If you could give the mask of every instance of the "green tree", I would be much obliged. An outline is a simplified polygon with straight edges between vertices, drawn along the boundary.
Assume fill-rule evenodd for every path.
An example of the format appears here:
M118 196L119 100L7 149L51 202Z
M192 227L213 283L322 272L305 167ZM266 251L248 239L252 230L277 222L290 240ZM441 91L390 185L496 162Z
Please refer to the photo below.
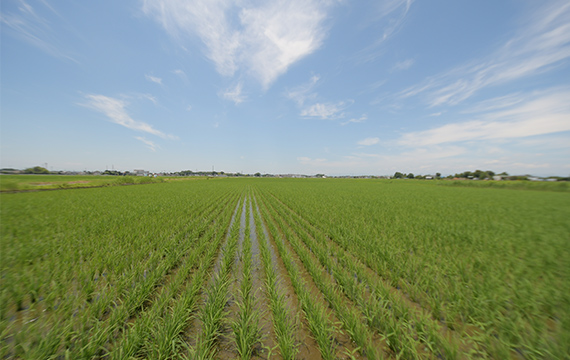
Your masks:
M437 179L441 178L441 173L437 172L435 176Z
M36 166L32 168L28 168L24 170L24 173L29 174L49 174L49 171L45 168L38 166Z
M413 173L409 173L408 175L407 173L407 178L410 179L414 179L414 174Z
M393 177L397 179L401 179L405 177L405 175L400 172L396 172Z

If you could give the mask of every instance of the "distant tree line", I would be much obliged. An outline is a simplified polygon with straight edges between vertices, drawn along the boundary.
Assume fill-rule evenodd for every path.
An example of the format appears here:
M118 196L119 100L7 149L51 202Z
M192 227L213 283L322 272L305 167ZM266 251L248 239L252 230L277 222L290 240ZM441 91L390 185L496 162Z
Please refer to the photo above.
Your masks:
M470 171L466 171L462 173L458 173L454 175L454 177L459 178L468 178L487 179L485 178L491 179L496 175L495 172L489 170L485 171L480 170L476 170L472 172ZM509 175L505 172L498 174L503 177L507 176Z
M404 174L406 173L396 172L393 177L393 178L400 179L408 178L409 179L440 179L442 174L438 172L434 175L415 175L412 173Z
M497 174L494 172L489 170L485 171L479 170L472 171L465 171L465 172L447 176L447 178L467 178L471 179L475 178L480 179L491 179ZM396 172L393 176L393 178L400 179L405 179L403 178L412 179L441 179L441 173L438 172L433 175L415 175L412 173L408 173ZM498 175L504 176L508 176L507 172L504 172Z
M50 173L49 170L43 167L39 166L35 166L35 167L25 169L24 172L24 174L48 174Z

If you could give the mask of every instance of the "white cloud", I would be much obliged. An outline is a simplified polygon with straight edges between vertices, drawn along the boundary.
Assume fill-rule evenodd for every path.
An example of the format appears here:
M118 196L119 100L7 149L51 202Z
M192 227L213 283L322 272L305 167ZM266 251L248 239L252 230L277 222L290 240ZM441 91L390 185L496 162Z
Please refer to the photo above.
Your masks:
M367 62L374 61L384 53L378 50L378 47L397 32L402 26L412 4L414 0L386 0L382 1L376 2L377 9L372 14L372 20L365 23L366 27L371 25L370 22L374 25L381 25L381 30L380 31L381 35L375 42L357 53L356 56L359 62Z
M84 97L89 101L81 105L100 112L107 116L110 120L112 122L135 131L145 132L154 135L167 139L176 139L177 137L172 135L166 134L154 128L153 126L146 123L134 120L130 117L126 111L126 104L124 101L102 95L95 95L91 94Z
M72 57L68 51L64 50L52 25L46 18L41 16L36 9L23 0L20 0L16 11L8 13L4 12L0 13L0 22L4 24L13 31L16 36L21 38L25 41L52 56L62 59L70 60L77 63L77 60ZM58 16L57 13L45 0L41 3Z
M146 73L145 77L147 80L158 84L161 85L162 85L162 79L154 76L148 75Z
M286 97L296 102L299 107L303 106L306 100L311 100L316 98L317 94L313 92L312 93L313 89L319 80L320 79L319 75L313 75L308 82L304 84L294 88L286 93Z
M334 119L339 118L345 116L342 112L346 107L346 103L342 101L337 103L317 103L310 106L306 108L301 111L300 116L305 117L317 117L323 119Z
M370 137L365 139L364 139L357 142L358 145L367 146L373 145L379 143L380 139L377 137Z
M184 79L186 79L186 73L184 71L180 69L176 69L176 70L171 71L178 76Z
M564 0L556 0L545 4L541 2L540 8L533 12L527 20L527 24L522 25L517 34L489 56L428 79L421 83L405 90L399 96L404 98L421 94L430 106L453 105L460 103L485 87L492 86L545 72L562 61L570 57L570 3Z
M233 76L236 71L243 70L255 76L266 89L278 77L287 71L288 67L319 48L326 34L326 30L323 24L329 5L328 1L308 0L279 0L267 2L247 2L227 0L198 0L194 1L176 0L143 0L143 11L156 20L172 35L183 41L185 37L198 36L207 47L206 54L214 63L218 72L226 76Z
M344 117L343 110L354 102L353 100L341 101L335 103L329 102L314 102L318 95L313 90L320 79L319 75L313 75L308 82L289 90L285 94L286 97L294 101L301 110L300 116L308 118L314 117L324 119L336 119ZM313 103L310 105L305 105L308 103Z
M154 104L157 105L158 103L157 98L149 94L140 94L140 97L146 99L150 101Z
M191 111L192 110L192 106L190 105L189 104L186 108L187 111Z
M155 152L157 148L161 148L158 145L151 141L143 137L136 137L134 138L144 143L151 151Z
M237 105L243 102L246 98L242 93L242 83L238 83L235 87L231 87L227 89L223 92L222 91L221 96L225 99L232 101Z
M353 118L345 122L341 123L342 126L346 125L350 123L361 123L366 121L367 120L367 116L368 115L364 114L359 118Z
M562 132L570 130L570 90L560 89L555 89L550 91L523 97L524 101L514 101L510 99L500 107L486 106L481 109L493 109L479 114L477 119L464 122L447 124L433 129L404 134L398 142L403 145L416 146L432 145L446 143L493 139L505 139L518 138ZM502 97L497 99L497 103L506 98ZM507 106L512 103L517 106Z

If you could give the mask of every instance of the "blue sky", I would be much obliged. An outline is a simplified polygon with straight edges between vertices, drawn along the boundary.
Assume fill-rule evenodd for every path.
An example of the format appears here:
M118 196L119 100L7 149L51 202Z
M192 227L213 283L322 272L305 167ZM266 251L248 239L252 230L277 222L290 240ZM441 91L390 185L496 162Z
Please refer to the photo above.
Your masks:
M46 164L52 170L131 170L140 168L152 171L207 170L252 173L305 173L390 175L397 171L419 174L449 174L477 169L526 175L570 175L570 1L444 1L222 0L156 0L130 1L4 0L1 5L1 167L22 168Z

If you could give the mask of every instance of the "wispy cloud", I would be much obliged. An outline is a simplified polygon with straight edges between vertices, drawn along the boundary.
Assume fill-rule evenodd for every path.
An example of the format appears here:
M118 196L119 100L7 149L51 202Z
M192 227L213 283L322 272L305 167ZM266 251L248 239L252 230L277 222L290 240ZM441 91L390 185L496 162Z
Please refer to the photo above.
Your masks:
M174 74L182 80L183 82L187 84L188 82L188 77L186 73L182 70L180 69L176 69L171 72Z
M462 142L479 140L520 138L566 131L570 131L570 89L556 89L550 91L526 96L522 102L511 102L508 97L497 98L497 103L506 100L500 108L493 107L482 107L486 112L479 113L476 118L469 121L449 124L428 130L404 134L399 141L400 145L415 146L435 145L445 143Z
M342 126L346 125L350 123L361 123L366 121L367 120L367 116L368 115L364 114L359 118L353 118L345 122L341 123Z
M286 97L296 102L299 107L302 107L305 103L305 101L314 99L317 95L313 90L320 78L319 75L313 75L307 83L303 84L292 89L286 92Z
M156 83L160 85L162 85L162 80L161 78L146 74L145 73L145 78L149 81Z
M151 151L155 152L157 148L161 148L157 144L143 137L136 137L134 138L144 143Z
M7 13L3 11L0 15L0 22L12 30L14 34L30 44L40 49L50 55L58 58L77 62L61 44L50 22L44 17L39 14L34 7L24 0L20 0L16 10ZM44 0L40 3L58 16L60 15Z
M172 135L166 134L154 128L153 126L143 122L132 119L128 114L126 110L127 104L122 100L102 95L89 94L85 96L88 102L81 105L102 113L109 118L110 121L117 124L136 131L143 132L158 136L165 139L176 139L177 137Z
M402 26L412 4L414 0L388 0L377 2L376 9L372 16L373 20L368 25L380 26L380 36L370 45L358 52L356 56L359 62L367 62L374 61L382 55L382 51L378 49L380 45L396 33Z
M242 94L242 84L240 81L235 87L231 87L227 89L221 93L221 96L226 99L232 101L237 105L243 102L246 98L246 96Z
M487 57L472 62L428 79L421 83L405 90L400 94L401 98L421 95L430 106L449 105L455 105L467 99L483 88L515 80L547 71L557 64L570 57L570 2L563 0L558 0L545 3L541 2L540 8L533 12L515 36Z
M286 97L294 101L301 110L300 116L308 118L335 119L344 117L343 111L355 101L351 100L334 102L315 102L318 96L318 94L313 90L320 79L319 75L313 75L308 82L289 90L285 94Z
M280 0L264 2L244 2L228 0L199 0L190 2L183 0L143 0L143 12L155 19L172 35L182 41L187 37L197 35L207 47L206 54L214 63L218 72L226 76L233 76L239 69L254 76L266 89L278 77L287 71L290 65L310 54L320 47L326 35L326 29L323 23L331 2L314 0Z
M398 62L393 66L392 71L396 71L405 70L409 69L414 63L414 59L407 59L400 62Z
M146 99L150 101L155 105L159 104L158 103L158 101L155 96L148 94L139 94L139 97L145 99Z
M186 73L184 71L180 69L176 69L176 70L171 71L178 76L184 79L186 79Z
M370 146L376 144L380 142L380 139L377 137L368 137L368 138L358 141L357 144L363 146Z
M339 118L344 117L343 111L347 106L347 102L342 101L335 103L316 103L312 105L307 107L301 111L300 116L305 117L315 117L323 119L335 119Z

